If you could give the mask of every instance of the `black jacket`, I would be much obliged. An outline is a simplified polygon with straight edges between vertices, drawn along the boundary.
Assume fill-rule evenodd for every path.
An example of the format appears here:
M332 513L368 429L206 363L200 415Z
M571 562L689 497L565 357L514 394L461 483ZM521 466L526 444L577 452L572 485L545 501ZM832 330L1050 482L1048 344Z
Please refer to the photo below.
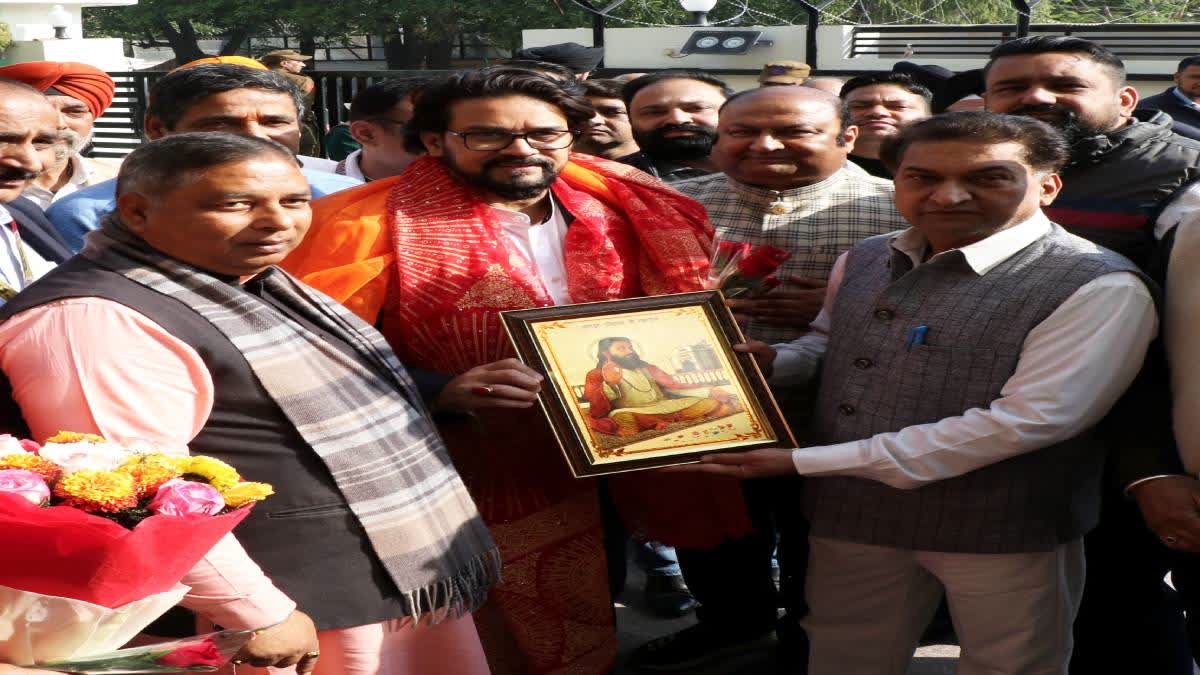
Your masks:
M64 262L74 254L59 233L55 229L39 206L26 198L20 197L2 205L11 215L18 226L18 230L22 240L47 261L58 264Z
M1185 105L1175 94L1176 87L1171 87L1161 93L1147 98L1139 102L1137 109L1159 111L1168 114L1174 122L1172 130L1176 133L1193 139L1200 140L1200 111Z

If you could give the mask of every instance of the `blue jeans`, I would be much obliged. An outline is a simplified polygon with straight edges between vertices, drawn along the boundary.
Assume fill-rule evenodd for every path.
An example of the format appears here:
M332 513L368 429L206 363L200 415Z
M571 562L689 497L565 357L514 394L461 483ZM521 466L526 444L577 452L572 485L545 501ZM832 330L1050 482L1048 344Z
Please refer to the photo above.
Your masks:
M681 573L675 549L655 541L635 542L634 563L649 576L679 576Z

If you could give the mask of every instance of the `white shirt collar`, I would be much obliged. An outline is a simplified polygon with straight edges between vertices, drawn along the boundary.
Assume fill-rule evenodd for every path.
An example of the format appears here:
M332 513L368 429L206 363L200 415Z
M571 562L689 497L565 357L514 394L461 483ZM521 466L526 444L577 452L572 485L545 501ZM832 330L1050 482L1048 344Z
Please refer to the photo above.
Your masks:
M72 175L69 182L78 186L85 186L90 184L91 173L86 163L80 155L76 154L72 154L69 159L72 167Z
M1181 92L1178 87L1173 87L1172 92L1179 101L1190 108L1195 109L1200 109L1200 104Z
M14 219L8 210L0 203L0 226L8 226Z
M1005 229L977 242L957 249L964 257L969 266L979 275L984 275L997 265L1006 260L1049 232L1052 224L1040 209L1032 217L1018 224ZM911 227L892 237L890 244L892 248L906 255L913 261L914 267L922 264L925 252L928 248L928 241L917 228Z
M354 151L347 156L344 161L344 168L346 176L367 182L367 178L363 173L361 167L361 159L363 152L361 148Z

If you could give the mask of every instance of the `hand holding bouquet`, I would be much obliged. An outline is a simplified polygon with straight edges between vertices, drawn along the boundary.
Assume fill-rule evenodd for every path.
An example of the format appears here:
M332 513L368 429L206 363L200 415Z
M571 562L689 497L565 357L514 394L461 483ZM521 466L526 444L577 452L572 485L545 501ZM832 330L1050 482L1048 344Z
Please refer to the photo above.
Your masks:
M177 457L155 452L151 446L122 446L90 434L60 433L41 445L0 435L0 550L6 552L0 558L0 662L31 665L58 662L58 668L82 673L82 669L63 667L62 660L94 657L121 646L182 598L188 589L178 581L248 514L250 504L272 494L270 485L244 481L233 467L208 456Z
M790 253L782 249L766 245L754 245L746 242L720 241L717 245L716 253L710 267L707 288L721 289L727 298L751 298L761 296L780 285L780 281L773 275L780 265L790 257Z

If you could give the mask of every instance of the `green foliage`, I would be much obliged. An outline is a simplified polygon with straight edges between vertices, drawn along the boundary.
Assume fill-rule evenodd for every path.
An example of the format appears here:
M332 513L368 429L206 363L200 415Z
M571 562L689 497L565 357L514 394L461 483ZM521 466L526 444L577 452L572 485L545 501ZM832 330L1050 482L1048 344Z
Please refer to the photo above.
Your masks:
M142 0L135 6L86 10L86 28L90 35L122 37L144 45L169 43L179 55L202 37L234 36L236 40L227 53L243 45L246 35L287 35L331 41L349 35L405 35L408 49L429 45L446 45L458 35L473 35L501 49L519 48L522 28L589 27L593 17L579 5L589 0ZM1013 24L1017 14L1007 0L720 0L709 19L727 25L803 24L806 20L805 5L821 9L821 23L977 24L982 23ZM1160 22L1200 21L1200 0L1031 0L1033 22L1053 23ZM628 0L614 11L608 27L628 27L646 24L682 25L690 19L677 0ZM607 5L611 0L590 0L595 7Z
M2 55L11 45L13 41L11 30L8 24L4 22L0 22L0 55Z

